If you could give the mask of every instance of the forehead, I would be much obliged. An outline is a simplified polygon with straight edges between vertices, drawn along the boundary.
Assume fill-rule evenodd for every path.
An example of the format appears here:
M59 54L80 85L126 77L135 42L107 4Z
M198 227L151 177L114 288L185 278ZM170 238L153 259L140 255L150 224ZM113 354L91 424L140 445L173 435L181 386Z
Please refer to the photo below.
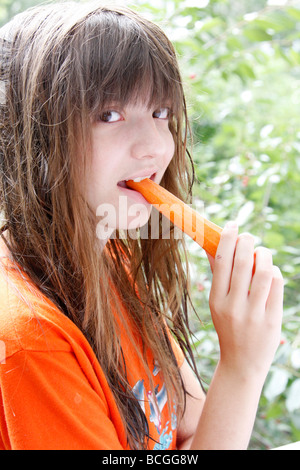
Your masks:
M104 93L103 99L101 101L100 107L104 107L110 104L117 104L123 106L128 106L152 109L157 106L163 106L173 107L172 91L170 87L166 86L165 92L158 91L154 84L158 82L151 82L145 83L145 81L139 82L138 79L132 84L121 84L108 93Z
M109 16L110 26L103 24L103 19L98 22L92 21L92 27L85 30L84 45L80 48L84 65L86 84L86 89L90 90L92 107L97 109L111 102L117 102L124 105L130 102L134 103L142 101L151 107L155 104L170 102L174 108L180 102L182 96L180 75L174 51L170 43L162 31L150 23L140 24L132 18Z

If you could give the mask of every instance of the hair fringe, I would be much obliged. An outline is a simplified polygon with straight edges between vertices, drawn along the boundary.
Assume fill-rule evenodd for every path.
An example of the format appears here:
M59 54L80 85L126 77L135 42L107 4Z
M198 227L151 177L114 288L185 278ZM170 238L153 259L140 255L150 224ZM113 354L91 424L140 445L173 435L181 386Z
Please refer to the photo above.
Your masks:
M134 240L117 237L109 241L100 254L96 244L96 220L78 190L89 154L90 121L112 97L124 103L136 98L146 82L149 105L167 96L174 106L170 127L175 143L175 155L165 174L161 184L186 202L190 198L193 179L192 162L186 148L189 129L181 80L174 49L160 28L127 9L99 7L68 2L33 8L17 17L7 26L4 39L0 32L0 80L5 83L5 97L0 99L0 205L4 219L2 233L15 261L46 296L79 327L90 343L105 374L121 414L131 448L146 449L151 438L144 414L128 383L126 367L115 314L120 304L124 306L133 328L141 332L143 347L139 354L151 382L151 373L145 359L145 350L150 347L160 365L168 393L168 402L175 400L179 416L184 411L186 393L170 341L168 327L176 338L199 378L189 337L188 306L190 302L187 269L182 266L182 255L187 262L183 241L175 239L172 232L169 240ZM73 158L81 144L83 161L80 165Z

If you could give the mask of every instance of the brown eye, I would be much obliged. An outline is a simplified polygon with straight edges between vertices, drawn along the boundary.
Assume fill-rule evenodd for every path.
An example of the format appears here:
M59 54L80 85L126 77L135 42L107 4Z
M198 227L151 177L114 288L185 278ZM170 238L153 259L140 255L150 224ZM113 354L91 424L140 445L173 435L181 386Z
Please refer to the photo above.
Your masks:
M156 110L153 112L153 117L159 119L165 119L163 120L169 119L170 113L170 109L166 107L163 107Z
M123 120L123 119L120 113L116 111L112 110L108 110L100 114L98 118L99 121L107 123L112 123L117 122Z

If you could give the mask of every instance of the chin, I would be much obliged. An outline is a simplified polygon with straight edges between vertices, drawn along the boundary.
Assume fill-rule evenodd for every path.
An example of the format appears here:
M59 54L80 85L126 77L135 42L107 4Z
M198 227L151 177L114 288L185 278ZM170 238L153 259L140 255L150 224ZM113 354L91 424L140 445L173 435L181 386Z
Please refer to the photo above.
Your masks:
M144 226L148 223L150 217L151 211L151 207L140 204L135 206L135 212L129 210L127 214L121 215L119 222L120 223L118 228L124 230L135 230L140 228ZM124 217L126 220L121 221Z

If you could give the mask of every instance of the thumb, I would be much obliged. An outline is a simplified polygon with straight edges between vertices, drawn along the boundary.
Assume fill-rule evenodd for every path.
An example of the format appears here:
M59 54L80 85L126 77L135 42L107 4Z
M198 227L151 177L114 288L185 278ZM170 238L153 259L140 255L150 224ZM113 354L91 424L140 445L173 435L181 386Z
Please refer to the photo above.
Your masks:
M212 271L213 273L214 265L214 257L212 256L208 253L206 253L208 260Z

